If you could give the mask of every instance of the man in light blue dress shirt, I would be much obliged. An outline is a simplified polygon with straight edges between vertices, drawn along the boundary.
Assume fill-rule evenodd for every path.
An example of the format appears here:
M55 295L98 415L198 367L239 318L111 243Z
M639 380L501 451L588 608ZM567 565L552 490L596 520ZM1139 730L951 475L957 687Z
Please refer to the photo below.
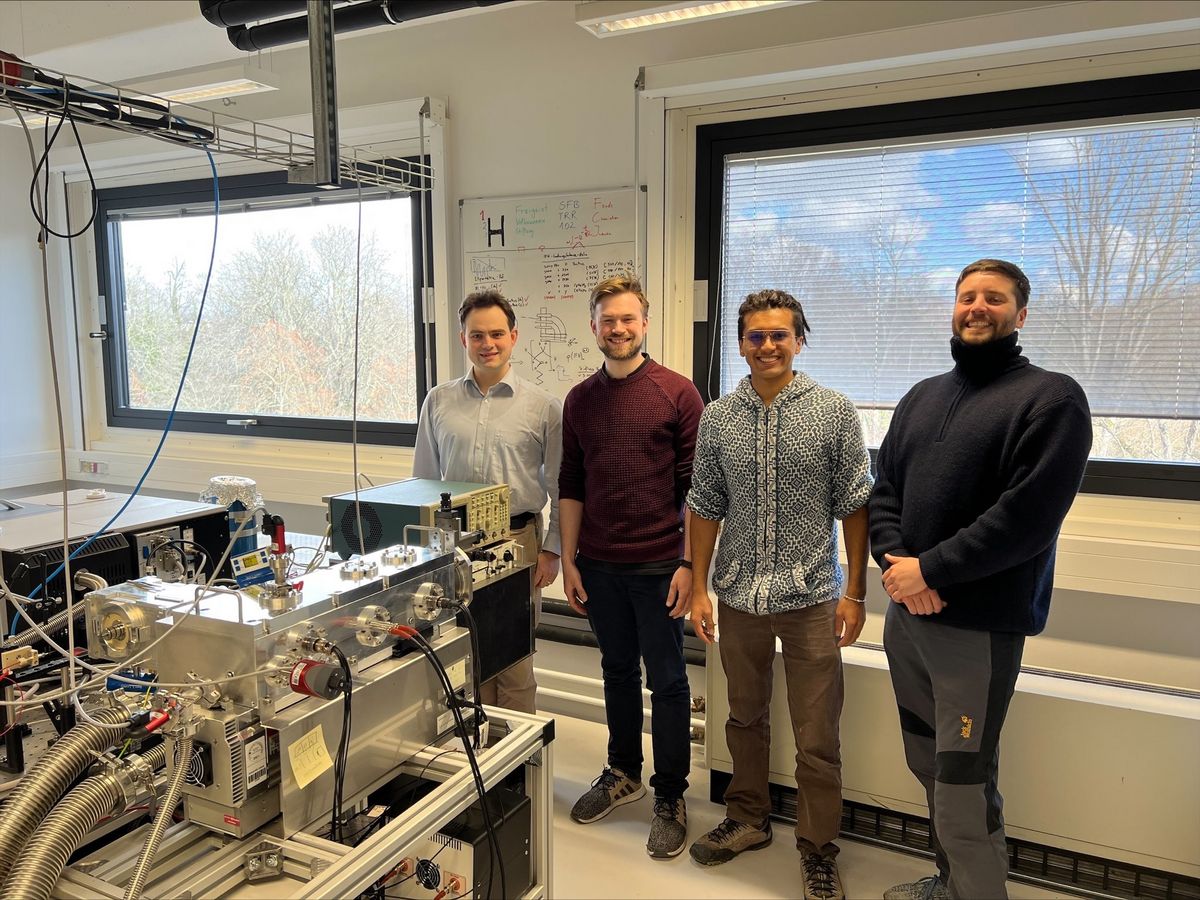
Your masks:
M558 480L562 449L561 427L562 405L558 399L513 372L510 360L518 335L515 315L509 302L497 291L480 291L467 296L460 308L460 338L473 368L467 375L434 387L427 395L420 414L412 471L415 477L481 483L504 483L510 486L511 537L523 546L526 560L537 560L531 574L535 617L540 607L540 589L553 582L559 573ZM535 712L536 686L531 655L480 686L483 703L524 712ZM541 512L550 499L549 525L543 529Z

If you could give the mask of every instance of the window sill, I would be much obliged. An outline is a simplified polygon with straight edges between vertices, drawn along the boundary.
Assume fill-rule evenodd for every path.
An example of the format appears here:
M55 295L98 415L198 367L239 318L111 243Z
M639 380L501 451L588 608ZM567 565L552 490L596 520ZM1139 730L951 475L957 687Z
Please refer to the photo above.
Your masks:
M353 456L350 444L247 437L234 438L173 432L144 486L144 490L202 491L214 474L240 474L254 479L263 495L279 501L318 506L323 495L353 489ZM158 439L158 433L110 430L104 439L91 442L89 451L68 451L69 475L74 480L133 485L141 475ZM412 466L411 448L360 444L358 450L358 470L377 484L410 477ZM81 471L81 462L106 464L107 472L95 473Z

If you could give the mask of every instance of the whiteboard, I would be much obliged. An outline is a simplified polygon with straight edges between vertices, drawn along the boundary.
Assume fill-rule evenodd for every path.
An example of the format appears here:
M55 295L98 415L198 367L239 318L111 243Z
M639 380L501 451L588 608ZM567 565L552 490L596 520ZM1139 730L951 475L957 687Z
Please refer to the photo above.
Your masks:
M631 188L503 199L474 199L460 201L464 295L484 289L497 289L513 304L519 335L511 360L517 373L562 399L574 385L598 370L604 359L589 328L588 300L593 287L604 278L635 271L635 194Z

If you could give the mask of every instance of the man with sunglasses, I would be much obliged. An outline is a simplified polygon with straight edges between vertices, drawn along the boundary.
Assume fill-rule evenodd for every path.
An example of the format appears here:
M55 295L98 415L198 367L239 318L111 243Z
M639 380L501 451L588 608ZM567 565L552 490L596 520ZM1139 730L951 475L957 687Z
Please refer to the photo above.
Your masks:
M791 723L796 743L797 820L794 835L801 855L803 895L807 900L833 900L844 896L835 859L842 810L839 723L844 696L840 649L855 642L864 625L868 521L866 505L872 482L858 414L849 399L791 368L809 330L801 305L783 290L765 290L749 295L738 310L739 351L751 369L731 393L709 404L701 418L688 505L692 513L690 535L694 573L690 609L693 626L705 642L713 643L720 622L719 651L728 686L729 714L725 732L734 771L725 795L727 818L691 846L692 859L707 866L727 862L743 851L766 847L772 840L768 778L770 743L769 713L777 639L781 642ZM719 610L716 619L706 583L720 523L725 522L713 576ZM839 566L835 520L842 520L847 560L847 578Z
M954 370L919 382L898 403L877 457L877 480L871 500L871 550L883 573L883 585L893 601L885 620L884 643L897 702L907 764L926 790L938 874L888 889L886 900L949 900L953 898L1005 898L1008 867L1001 798L997 789L999 736L1019 671L1025 636L1039 633L1046 623L1052 587L1057 533L1081 482L1092 439L1089 407L1082 389L1071 377L1032 366L1016 341L1027 314L1030 283L1019 267L1004 260L981 259L965 267L956 282L951 344Z

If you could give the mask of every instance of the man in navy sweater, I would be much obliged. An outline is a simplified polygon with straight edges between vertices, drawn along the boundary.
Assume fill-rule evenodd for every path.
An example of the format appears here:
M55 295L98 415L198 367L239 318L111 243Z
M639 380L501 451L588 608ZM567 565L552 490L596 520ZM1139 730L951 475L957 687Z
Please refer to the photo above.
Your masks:
M878 454L876 481L870 503L871 548L892 603L885 620L884 643L898 705L907 763L926 790L938 875L887 890L886 900L1006 898L1007 863L1001 797L997 790L999 736L1020 667L1025 636L1039 633L1045 626L1052 591L1056 538L1080 484L1093 437L1088 404L1081 387L1067 375L1042 370L1021 355L1017 332L1025 323L1030 285L1016 264L985 258L966 267L959 276L952 320L954 370L916 384L899 403Z
M570 815L575 822L590 823L643 796L641 666L644 661L650 691L655 803L647 851L653 859L677 856L686 843L686 812L683 798L690 768L690 692L683 656L683 621L691 594L691 565L686 556L684 504L689 489L702 400L691 381L651 360L641 352L648 325L648 305L639 283L628 276L601 281L590 297L591 327L605 359L603 367L569 392L563 409L563 455L559 481L562 564L565 596L575 612L588 617L601 652L606 716L609 732L607 764L591 788L575 804Z

